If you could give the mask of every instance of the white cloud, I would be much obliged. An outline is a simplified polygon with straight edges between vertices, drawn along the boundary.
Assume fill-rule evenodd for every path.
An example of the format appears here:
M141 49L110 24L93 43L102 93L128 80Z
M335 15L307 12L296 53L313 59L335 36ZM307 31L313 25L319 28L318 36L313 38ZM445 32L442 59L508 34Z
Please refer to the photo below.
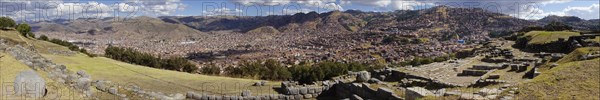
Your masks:
M547 16L551 15L564 16L576 16L583 19L599 19L600 17L598 14L600 14L600 4L593 4L589 6L569 7L559 11L545 11L541 9L537 9L531 10L537 12L531 16L527 17L521 17L519 18L530 19L540 19Z
M314 11L314 10L304 8L302 9L289 9L285 8L287 9L282 9L281 11L271 12L266 12L266 15L292 15L298 13L308 13Z
M337 10L343 10L342 6L335 0L230 0L236 3L241 4L247 6L255 5L268 6L274 6L285 5L294 3L310 7L317 7L318 9Z
M65 2L58 0L45 1L41 0L0 0L0 13L4 16L9 16L16 20L22 20L37 21L57 19L66 19L89 18L119 17L132 17L141 15L154 16L168 15L180 10L184 10L185 6L178 0L126 0L120 3L110 4L101 3L93 1L85 2Z
M128 3L135 7L133 8L138 8L137 11L142 13L146 15L149 15L158 16L171 14L175 12L180 10L184 10L186 6L178 0L126 0L125 4L126 3Z
M391 4L392 2L392 0L360 0L356 1L347 1L350 3L355 3L368 6L383 7L385 7ZM396 1L400 1L398 0L393 0Z
M218 9L206 10L202 11L203 15L208 16L212 16L227 15L241 15L243 11L239 9L235 9L223 8L216 8Z
M575 16L579 16L580 18L587 19L598 19L600 18L599 13L600 15L600 4L592 4L591 6L583 7L568 7L562 11L566 14L564 15Z
M573 1L574 0L551 0L547 1L541 1L540 3L541 5L556 4L565 3Z
M283 5L288 4L292 1L290 0L233 0L231 1L236 2L240 4L248 6L251 5L263 5L270 6Z

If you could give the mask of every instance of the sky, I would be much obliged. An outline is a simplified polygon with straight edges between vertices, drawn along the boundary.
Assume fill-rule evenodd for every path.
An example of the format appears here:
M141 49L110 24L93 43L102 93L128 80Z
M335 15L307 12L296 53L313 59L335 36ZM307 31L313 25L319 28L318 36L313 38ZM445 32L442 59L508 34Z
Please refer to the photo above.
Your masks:
M321 13L336 10L344 11L347 10L358 10L370 12L387 12L397 10L413 10L424 9L436 6L443 5L451 7L464 7L469 8L473 7L506 14L523 19L539 19L549 15L570 16L576 16L585 19L599 19L600 9L599 0L97 0L0 0L0 15L10 17L17 20L39 21L55 19L99 18L112 17L124 17L149 16L153 17L164 16L217 16L221 15L250 16L285 15L299 13L305 13L313 11Z

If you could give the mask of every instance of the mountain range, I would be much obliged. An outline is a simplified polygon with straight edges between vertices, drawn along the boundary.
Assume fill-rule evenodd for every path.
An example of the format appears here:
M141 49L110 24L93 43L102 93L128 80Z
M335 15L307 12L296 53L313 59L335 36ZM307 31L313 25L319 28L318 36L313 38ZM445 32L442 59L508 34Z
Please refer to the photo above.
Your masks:
M543 25L552 21L562 22L572 26L579 30L596 30L600 27L598 19L586 20L571 16L548 16L539 20L526 20L513 17L504 14L487 11L479 8L452 8L444 6L440 6L421 10L399 10L391 12L365 12L357 10L337 11L322 13L311 12L307 13L299 13L292 15L248 16L164 16L156 18L147 17L123 18L87 19L66 20L62 19L33 23L34 31L39 32L55 32L66 33L87 34L91 35L104 34L124 33L129 34L140 34L144 37L153 36L163 36L160 34L172 34L166 37L175 36L179 36L187 34L202 34L206 32L217 31L229 31L243 33L251 31L256 32L266 31L266 33L277 32L333 33L350 33L364 31L377 31L392 28L398 31L403 32L414 33L422 35L431 35L456 34L465 35L504 30L516 30L524 26Z

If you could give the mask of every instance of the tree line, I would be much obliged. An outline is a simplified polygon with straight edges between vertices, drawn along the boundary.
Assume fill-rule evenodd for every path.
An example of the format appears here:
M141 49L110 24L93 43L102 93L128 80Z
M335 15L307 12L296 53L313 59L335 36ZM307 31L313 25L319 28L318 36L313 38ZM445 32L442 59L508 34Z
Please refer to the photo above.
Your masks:
M266 80L292 80L297 81L301 83L310 83L316 81L320 81L327 80L340 75L348 74L348 71L359 71L379 69L383 68L383 66L374 66L374 64L366 64L354 62L349 63L345 63L332 61L325 61L317 63L309 63L305 62L289 67L284 64L272 59L269 59L264 61L260 60L256 61L243 61L239 66L235 67L228 66L223 69L212 64L202 67L200 70L201 73L211 75L223 75L233 77L246 78Z
M86 49L78 47L78 46L67 41L62 40L58 39L50 39L46 36L44 35L40 35L42 36L38 37L38 40L48 41L49 42L63 46L67 47L69 50L83 53L84 54L85 54L90 57L96 57L97 55L89 53Z
M246 78L266 80L290 80L297 81L301 83L309 83L313 82L318 81L328 80L334 77L346 74L348 74L348 71L360 71L380 69L385 68L380 64L363 63L353 62L345 63L341 62L329 61L325 61L317 63L311 63L303 62L299 64L293 65L289 67L284 64L272 59L269 59L264 61L260 60L254 61L242 61L240 65L236 67L229 66L222 68L217 66L213 64L209 64L205 66L200 69L200 73L210 75L223 75L233 77ZM411 65L415 66L433 63L434 62L441 62L449 60L455 58L454 54L449 55L429 58L425 57L417 57L412 60L397 64L401 66L406 66Z
M152 54L140 52L135 50L131 48L116 47L114 46L108 46L105 50L105 55L106 57L125 62L135 64L151 67L155 68L171 70L186 72L193 73L197 71L197 67L186 59L182 57L171 57L166 59L155 57Z
M22 36L26 38L34 38L36 37L32 31L31 32L31 27L26 23L15 24L17 23L12 19L8 17L0 17L0 28L4 30L12 30L13 27L21 36ZM88 53L85 49L79 47L69 42L58 39L49 39L47 36L43 35L36 39L46 41L63 46L68 47L70 50L80 52L85 54L91 57L95 57L95 55L93 54Z

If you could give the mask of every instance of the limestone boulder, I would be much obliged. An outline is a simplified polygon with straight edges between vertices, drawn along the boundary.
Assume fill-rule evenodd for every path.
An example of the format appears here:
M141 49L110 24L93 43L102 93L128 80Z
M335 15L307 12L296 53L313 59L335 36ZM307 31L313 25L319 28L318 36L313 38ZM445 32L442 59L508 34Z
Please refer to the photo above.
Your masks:
M366 71L361 71L357 73L356 80L358 82L367 82L371 77L370 73Z
M46 84L44 79L34 71L32 70L27 70L19 73L16 77L14 81L14 87L15 95L24 95L27 97L31 97L36 98L43 97L46 93Z

